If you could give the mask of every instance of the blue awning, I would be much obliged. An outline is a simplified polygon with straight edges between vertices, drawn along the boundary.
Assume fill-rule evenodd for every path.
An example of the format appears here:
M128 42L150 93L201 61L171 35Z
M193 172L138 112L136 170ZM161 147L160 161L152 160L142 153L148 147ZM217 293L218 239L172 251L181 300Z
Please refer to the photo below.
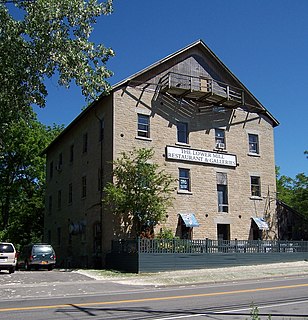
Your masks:
M260 230L269 230L269 228L268 224L263 218L253 217L252 218L254 222L255 222L259 229Z
M199 224L194 214L192 213L181 213L178 215L180 215L182 219L186 226L187 227L199 227Z

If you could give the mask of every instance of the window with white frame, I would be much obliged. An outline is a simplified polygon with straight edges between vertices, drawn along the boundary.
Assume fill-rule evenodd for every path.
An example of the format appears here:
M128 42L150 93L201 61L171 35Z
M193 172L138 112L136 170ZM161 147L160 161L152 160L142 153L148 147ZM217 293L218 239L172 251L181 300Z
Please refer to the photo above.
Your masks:
M227 212L229 211L228 200L228 195L227 178L227 174L225 173L217 172L216 175L217 187L218 207L218 212Z
M188 144L188 123L184 122L177 122L177 142L182 143Z
M150 115L138 114L138 123L137 136L140 137L146 138L150 138Z
M259 154L259 138L257 134L248 134L249 142L249 153L255 154Z
M217 129L219 128L215 129L215 147L218 149L225 149L226 147L225 134L225 130L223 129Z
M258 176L252 176L250 177L251 181L251 196L256 197L261 197L261 186L260 177Z
M190 182L190 170L188 169L180 168L179 171L179 190L188 191L192 190L191 189Z

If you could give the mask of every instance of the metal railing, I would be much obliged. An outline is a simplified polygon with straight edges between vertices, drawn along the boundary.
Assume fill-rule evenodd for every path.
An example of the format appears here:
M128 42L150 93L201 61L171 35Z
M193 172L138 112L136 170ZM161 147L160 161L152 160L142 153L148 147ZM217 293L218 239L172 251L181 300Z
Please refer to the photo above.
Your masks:
M144 254L163 253L182 253L214 253L265 253L276 252L280 253L308 252L308 241L282 241L260 240L213 240L209 239L201 240L171 239L140 239L136 240L113 240L111 251L118 253L140 253Z
M162 88L175 88L181 90L186 90L190 92L195 92L210 93L222 97L226 99L235 101L239 103L243 103L243 90L219 81L215 80L211 78L191 76L172 72L168 72L161 80L161 84Z

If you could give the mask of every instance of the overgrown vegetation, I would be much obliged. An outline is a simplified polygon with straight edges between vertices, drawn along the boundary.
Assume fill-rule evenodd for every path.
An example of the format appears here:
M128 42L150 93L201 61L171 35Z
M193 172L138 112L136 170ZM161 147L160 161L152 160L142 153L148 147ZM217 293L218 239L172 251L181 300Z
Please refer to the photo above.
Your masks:
M45 126L38 121L33 111L33 106L45 107L48 92L45 83L46 78L56 77L60 86L69 87L73 80L81 89L88 103L94 100L100 95L108 93L110 87L107 80L112 74L106 67L107 60L114 55L113 50L101 44L97 45L90 41L90 36L97 18L112 13L112 0L101 1L97 0L47 0L25 1L18 0L8 1L0 1L0 240L12 241L17 247L31 241L40 241L43 230L43 221L45 178L45 159L40 154L62 129L62 126L55 125L51 127Z
M250 319L253 320L261 320L261 317L259 315L259 311L258 307L257 307L253 305L251 305L251 309L252 307L250 314ZM271 315L268 315L267 320L271 320L272 319Z
M304 173L300 173L293 179L284 175L280 175L279 171L279 167L276 168L277 194L277 198L282 201L288 205L292 208L308 217L308 177Z
M31 118L26 121L22 119L16 123L11 123L2 142L0 154L0 240L13 241L17 247L31 241L41 241L43 229L45 178L45 158L40 154L43 150L55 137L62 130L62 126L47 127L37 121L36 117L33 113Z

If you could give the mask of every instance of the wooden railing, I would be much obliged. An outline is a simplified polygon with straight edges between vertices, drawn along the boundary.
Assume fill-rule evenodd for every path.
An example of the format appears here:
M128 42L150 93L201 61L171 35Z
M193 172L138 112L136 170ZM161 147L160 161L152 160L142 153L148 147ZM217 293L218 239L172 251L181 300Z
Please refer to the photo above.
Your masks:
M308 241L281 241L259 240L210 240L212 239L198 240L172 239L139 239L135 240L113 240L111 252L122 253L139 253L143 254L164 253L168 254L169 253L198 253L202 254L207 253L257 253L266 253L275 252L277 253L308 252Z
M173 93L183 94L181 93L186 91L186 95L189 92L197 92L207 94L212 94L222 98L228 100L234 101L238 103L244 103L244 94L243 90L219 81L215 80L211 78L191 76L172 72L168 72L161 80L160 83L163 91L168 91L169 89L173 89Z

